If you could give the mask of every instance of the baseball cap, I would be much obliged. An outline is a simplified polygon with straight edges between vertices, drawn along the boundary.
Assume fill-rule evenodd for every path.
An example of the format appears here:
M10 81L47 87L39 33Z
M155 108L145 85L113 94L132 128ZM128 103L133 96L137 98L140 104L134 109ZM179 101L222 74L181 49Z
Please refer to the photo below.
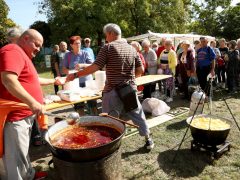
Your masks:
M85 38L84 41L85 43L87 41L91 42L91 39L89 38Z

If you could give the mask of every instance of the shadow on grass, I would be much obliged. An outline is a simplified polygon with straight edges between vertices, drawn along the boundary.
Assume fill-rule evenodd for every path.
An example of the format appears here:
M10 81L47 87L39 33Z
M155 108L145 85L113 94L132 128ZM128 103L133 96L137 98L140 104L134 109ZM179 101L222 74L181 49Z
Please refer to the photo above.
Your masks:
M127 152L122 153L122 159L128 158L129 156L137 154L146 154L150 152L150 150L148 150L144 147L142 147L134 151L130 152L129 151Z
M214 93L213 97L213 101L223 100L223 96L226 100L232 98L238 99L240 98L240 94L239 91L235 91L234 93L228 93L226 89L217 88L213 93Z
M184 120L180 121L170 124L166 127L166 129L171 130L179 130L184 129L188 126L187 125L185 118Z
M184 178L188 178L198 176L204 169L204 168L212 162L211 156L209 155L205 152L201 152L195 151L193 152L189 149L180 149L178 152L175 150L169 150L162 152L159 154L158 159L159 167L167 174L171 176ZM174 161L173 160L174 157L176 152L177 152L177 155Z
M45 144L46 145L37 146L33 146L31 145L29 149L29 154L31 158L31 161L33 161L43 158L47 157L52 155L48 146Z

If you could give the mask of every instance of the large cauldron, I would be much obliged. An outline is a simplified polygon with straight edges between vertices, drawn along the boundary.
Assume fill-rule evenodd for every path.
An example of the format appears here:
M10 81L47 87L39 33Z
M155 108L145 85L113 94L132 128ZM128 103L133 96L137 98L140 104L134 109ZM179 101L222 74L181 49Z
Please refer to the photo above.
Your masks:
M120 136L111 142L107 144L98 147L81 149L64 149L56 147L51 144L51 136L60 130L61 130L69 126L66 121L62 121L58 122L51 127L48 131L45 136L45 138L54 156L60 159L71 162L90 161L96 160L104 157L112 153L118 149L120 147L121 143L122 136L124 135L125 129L125 125L122 123L112 119L106 117L92 116L85 116L80 118L80 124L84 125L85 124L102 125L106 125L110 127L112 127L118 130L121 134Z
M229 127L228 129L220 130L206 130L195 127L191 125L190 124L190 128L193 139L198 142L202 144L207 145L214 146L219 145L224 143L229 133L230 129ZM226 119L211 115L207 115L201 114L203 115L198 115L194 116L194 118L203 117L208 117L217 118L224 121L230 125L230 127L231 127L232 122L230 120ZM189 125L192 118L192 117L189 117L187 120L187 122Z

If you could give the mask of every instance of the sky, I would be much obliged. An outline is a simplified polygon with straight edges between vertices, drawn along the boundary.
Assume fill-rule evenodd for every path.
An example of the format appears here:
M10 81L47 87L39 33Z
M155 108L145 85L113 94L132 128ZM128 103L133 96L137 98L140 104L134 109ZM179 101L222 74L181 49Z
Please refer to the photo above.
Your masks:
M42 15L38 13L38 6L33 3L35 3L41 0L5 0L5 1L8 6L10 10L8 16L8 18L12 19L16 24L21 26L24 30L28 29L30 25L31 25L36 21L43 21L47 22L47 19L45 15Z
M5 0L10 10L8 16L10 18L18 25L20 25L24 30L29 28L29 26L33 24L36 21L43 21L47 22L47 19L45 15L42 15L38 13L38 6L33 3L41 0ZM239 2L240 2L240 0L233 0L232 3L232 5L234 5Z

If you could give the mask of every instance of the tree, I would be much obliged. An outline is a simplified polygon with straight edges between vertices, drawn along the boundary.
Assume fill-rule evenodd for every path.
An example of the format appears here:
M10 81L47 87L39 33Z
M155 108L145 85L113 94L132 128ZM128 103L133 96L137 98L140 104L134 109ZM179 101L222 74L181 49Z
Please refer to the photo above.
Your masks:
M219 24L218 21L218 17L219 11L216 10L220 8L225 9L229 7L231 3L231 0L217 0L219 1L213 0L202 0L199 4L199 1L195 1L192 6L192 10L191 13L193 20L189 27L190 30L199 34L209 35L213 35L214 36L218 34L218 30L220 29L216 28Z
M222 37L224 37L229 40L236 39L240 38L240 3L236 6L227 8L220 13L219 12L218 19L219 24L218 27L218 32L217 36Z
M38 21L34 22L31 26L30 24L30 28L34 29L40 32L42 35L44 39L44 43L43 46L46 47L50 47L51 43L50 38L51 34L51 30L49 26L46 22L42 21Z
M5 2L4 0L0 0L0 47L1 47L5 44L6 44L7 40L6 42L6 35L8 28L16 26L16 25L11 19L7 18L8 12L9 12L9 8Z
M127 20L128 23L129 21L128 28L132 31L126 34L129 35L134 33L136 35L145 33L149 30L158 32L171 33L183 33L187 30L185 25L188 20L188 10L190 1L186 0L121 0L123 1L118 1L120 6L119 10L121 15L124 15L120 18ZM127 9L126 11L126 7L128 7Z
M102 29L104 25L110 22L119 24L125 36L135 35L139 33L145 33L149 30L160 32L178 33L182 33L186 31L186 27L185 25L188 20L188 11L190 0L103 0L69 0L65 1L49 0L42 0L39 4L40 10L42 13L46 13L49 21L49 24L53 33L52 36L53 42L61 40L75 34L79 34L84 37L88 36L96 39L97 37L99 44L103 38Z
M63 1L49 0L45 0L40 4L42 11L46 12L49 22L49 26L50 24L53 33L52 38L53 42L59 42L60 40L64 40L73 35L79 34L84 37L88 36L94 38L98 37L98 39L102 40L102 26L108 21L105 19L111 20L112 14L114 14L111 7L109 9L109 4L111 5L112 1L108 0L104 1L97 0L93 1L83 0L75 0Z

